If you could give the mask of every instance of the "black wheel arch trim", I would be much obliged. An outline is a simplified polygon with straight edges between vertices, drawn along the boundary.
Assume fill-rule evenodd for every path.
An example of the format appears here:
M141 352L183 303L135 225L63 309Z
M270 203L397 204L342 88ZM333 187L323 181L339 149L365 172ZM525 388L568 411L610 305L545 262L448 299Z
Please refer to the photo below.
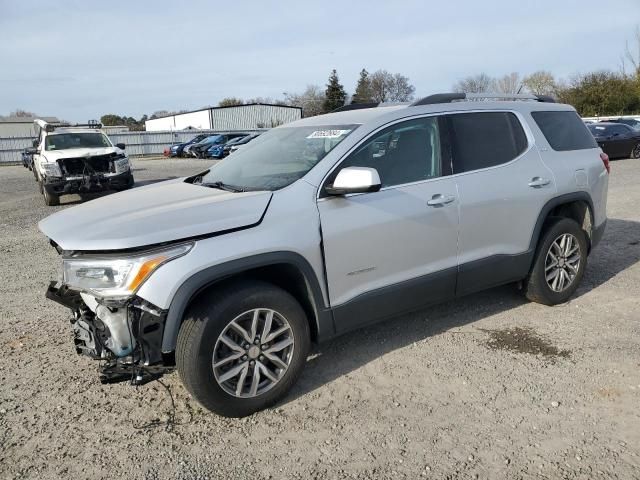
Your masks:
M538 243L542 230L550 212L556 207L576 201L582 201L586 202L591 216L592 224L592 229L596 229L594 213L594 206L593 201L589 193L585 191L579 191L560 195L549 200L541 209L532 234L529 250L535 252L537 248Z
M212 266L199 271L182 283L174 295L168 310L162 344L162 351L166 353L175 351L178 334L184 314L192 300L205 289L217 282L256 268L282 264L293 266L301 273L307 285L315 315L315 323L318 341L334 337L335 331L332 311L325 303L320 283L311 265L302 255L288 251L277 251L247 257Z

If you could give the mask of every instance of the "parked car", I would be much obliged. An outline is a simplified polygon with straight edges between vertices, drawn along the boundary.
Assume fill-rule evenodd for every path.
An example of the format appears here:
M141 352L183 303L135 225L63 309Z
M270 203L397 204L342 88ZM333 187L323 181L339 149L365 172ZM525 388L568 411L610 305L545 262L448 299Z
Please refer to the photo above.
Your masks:
M595 138L598 144L607 155L611 158L640 158L640 131L634 129L628 125L620 123L606 122L601 122L588 125L588 128Z
M211 147L207 151L207 157L221 159L228 155L231 148L234 145L246 138L246 134L245 136L239 136L231 139L224 144L217 144Z
M26 149L21 152L21 158L23 166L29 170L32 170L33 160L33 156L30 149Z
M204 139L199 142L192 145L189 150L190 155L197 158L206 158L208 149L215 145L222 145L229 141L229 140L238 136L247 135L240 133L232 133L228 134L218 134L212 135Z
M479 96L458 93L429 96L412 104L350 110L348 106L325 115L310 117L269 130L244 149L195 176L162 182L60 211L40 222L39 227L61 255L62 279L49 285L47 297L71 309L76 351L100 360L102 380L143 383L176 368L188 391L207 409L231 417L245 416L274 404L286 394L302 372L312 342L322 342L364 326L436 303L502 284L517 282L528 299L548 306L564 303L573 296L584 274L588 257L605 232L609 161L571 106L552 103L547 98L520 94L517 101L481 101Z
M247 144L262 134L260 133L255 133L245 137L237 142L230 146L229 151L229 153L232 153L238 150L243 147Z
M211 135L209 134L199 134L187 142L171 145L169 148L169 155L172 157L182 157L185 148L202 140Z
M134 186L134 179L124 144L120 143L115 145L101 129L102 125L96 122L84 124L56 124L37 119L34 122L39 132L33 147L25 151L33 157L33 171L46 205L59 205L60 195L105 190L125 190Z
M606 121L608 122L625 124L631 127L635 130L640 131L640 120L633 118L619 118L615 119L610 119Z

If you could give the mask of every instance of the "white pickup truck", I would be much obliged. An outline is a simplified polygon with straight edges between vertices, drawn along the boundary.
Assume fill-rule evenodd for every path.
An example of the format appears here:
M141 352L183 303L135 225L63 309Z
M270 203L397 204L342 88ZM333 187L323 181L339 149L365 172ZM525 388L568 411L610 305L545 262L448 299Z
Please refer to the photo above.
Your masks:
M26 150L33 156L33 173L39 184L46 205L59 205L59 195L110 189L123 190L130 188L135 184L124 144L113 145L109 138L101 129L102 125L96 122L76 125L58 123L54 124L38 119L35 122L38 132L38 137L33 143L33 147Z

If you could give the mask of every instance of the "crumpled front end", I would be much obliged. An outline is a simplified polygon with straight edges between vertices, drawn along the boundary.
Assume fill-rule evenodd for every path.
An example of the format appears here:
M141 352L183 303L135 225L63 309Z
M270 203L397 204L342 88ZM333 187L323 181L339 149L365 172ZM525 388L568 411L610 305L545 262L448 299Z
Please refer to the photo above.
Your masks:
M55 161L42 165L45 170L43 187L51 193L56 195L81 192L99 191L109 189L123 189L132 185L133 179L128 158L123 154L110 153L102 155L96 155L81 157L60 158Z
M134 297L127 302L117 306L101 304L91 295L73 290L57 282L51 282L46 294L47 298L67 307L71 310L71 322L76 352L102 362L100 369L100 379L102 383L112 383L129 381L133 384L143 384L173 370L175 363L173 354L162 354L161 347L166 317L166 312L141 299Z

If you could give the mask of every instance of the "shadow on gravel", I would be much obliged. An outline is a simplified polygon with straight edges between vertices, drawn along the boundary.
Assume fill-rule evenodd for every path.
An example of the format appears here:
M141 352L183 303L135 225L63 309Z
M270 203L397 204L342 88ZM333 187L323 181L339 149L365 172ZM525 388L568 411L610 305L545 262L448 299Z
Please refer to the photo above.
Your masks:
M445 303L353 332L316 347L314 354L308 361L299 381L284 401L285 403L314 390L354 370L387 353L444 332L523 305L528 302L514 285L506 285ZM576 296L584 295L640 261L640 222L609 218L606 232L601 242L589 258L588 266ZM559 351L555 352L554 347L542 339L527 334L518 339L501 330L495 338L495 346L501 345L505 348L524 349L524 353L548 353L556 356L565 356L570 352ZM489 344L493 341L490 335Z

